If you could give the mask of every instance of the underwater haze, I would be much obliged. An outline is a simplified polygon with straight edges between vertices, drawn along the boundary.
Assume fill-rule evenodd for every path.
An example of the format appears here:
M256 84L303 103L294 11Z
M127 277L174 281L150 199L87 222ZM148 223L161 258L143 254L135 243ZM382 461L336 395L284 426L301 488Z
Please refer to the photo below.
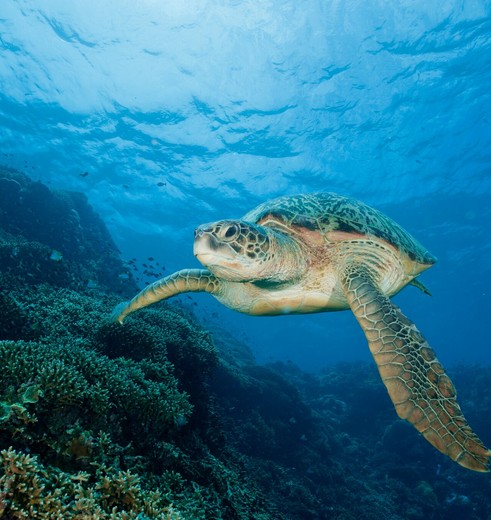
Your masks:
M429 297L411 286L394 299L422 331L444 365L491 363L488 323L491 312L491 204L491 5L489 1L376 0L367 2L345 0L185 1L4 0L0 7L0 162L54 188L83 192L105 222L125 259L134 263L140 287L154 280L152 273L200 267L192 252L193 230L202 223L241 216L260 203L281 195L330 191L356 198L383 211L414 235L439 261L421 277L433 296ZM368 360L370 356L362 333L350 312L271 318L245 317L218 305L209 294L182 298L210 327L217 323L250 344L259 362L290 360L310 372L340 361Z

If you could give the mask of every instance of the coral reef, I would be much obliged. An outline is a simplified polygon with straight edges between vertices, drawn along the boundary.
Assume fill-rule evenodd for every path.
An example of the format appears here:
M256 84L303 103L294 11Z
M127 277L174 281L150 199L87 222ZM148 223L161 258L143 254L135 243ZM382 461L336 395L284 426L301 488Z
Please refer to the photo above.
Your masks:
M157 318L153 316L129 326L129 332L120 335L124 345L130 345L136 360L120 356L111 358L102 353L103 347L115 342L122 327L105 323L107 309L111 307L110 297L103 300L67 289L63 290L44 285L34 288L28 287L19 292L11 291L11 302L28 315L33 327L40 330L38 339L27 341L21 337L0 342L0 445L13 447L17 455L36 454L38 463L45 469L40 472L59 480L62 471L68 481L80 472L86 474L88 483L96 486L104 468L104 482L110 481L112 477L128 471L149 482L152 492L162 495L166 508L174 503L186 518L220 518L218 511L254 510L251 501L258 502L259 492L245 493L248 486L239 476L238 463L233 455L220 460L211 454L198 429L206 427L204 416L193 420L200 425L190 425L194 405L175 375L177 370L167 358L166 352L180 335L192 339L197 352L189 377L200 371L201 386L210 373L209 360L216 360L216 353L208 336L195 325L167 310L149 311L149 315L162 313L159 323L170 323L165 333L146 324ZM227 505L223 500L231 500L222 492L226 487L227 493L238 492L236 501ZM98 498L96 502L103 511L111 511L106 501ZM24 507L21 498L15 494L15 507ZM63 487L58 493L77 493L71 489ZM206 409L211 406L208 398L200 405ZM0 493L8 493L8 478ZM41 491L42 498L49 501L52 497ZM44 491L52 486L41 486Z
M487 476L464 471L422 441L418 433L405 422L394 417L389 398L379 380L375 366L362 363L343 364L327 368L318 375L307 374L290 364L277 363L269 367L288 380L296 387L316 418L327 432L333 446L331 454L349 476L347 480L349 484L356 483L359 501L342 514L342 518L350 518L354 510L359 510L359 518L448 519L484 520L491 517L491 483ZM476 431L491 432L491 421L488 413L491 396L488 383L491 378L491 367L462 366L449 371L460 390L459 399L467 417L475 423ZM339 498L336 505L347 504L343 498ZM309 471L309 478L315 481L316 475ZM367 492L372 498L371 502L365 502Z
M77 288L96 287L130 296L136 289L131 273L124 267L117 249L105 225L88 203L87 198L81 193L51 190L40 182L34 182L21 172L7 167L0 167L0 261L3 275L13 277L21 283L35 284L45 282L61 287Z
M53 467L48 468L39 462L38 457L20 453L11 448L0 451L0 518L33 519L40 518L64 520L69 519L121 519L125 520L147 518L166 520L180 520L184 517L170 505L165 505L168 500L159 493L145 489L138 476L130 471L119 471L99 465L93 476L82 471L75 474L70 474Z

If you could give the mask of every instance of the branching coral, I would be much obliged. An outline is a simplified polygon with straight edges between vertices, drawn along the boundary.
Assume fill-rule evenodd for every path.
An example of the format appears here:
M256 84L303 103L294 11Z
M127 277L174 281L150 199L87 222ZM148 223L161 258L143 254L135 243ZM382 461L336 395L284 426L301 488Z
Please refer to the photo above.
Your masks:
M28 321L28 317L16 303L9 293L0 293L0 339L17 339L25 335Z
M66 520L72 519L129 520L143 518L165 520L184 520L183 516L166 501L159 492L150 490L142 485L138 476L129 471L120 471L100 466L93 476L83 472L70 474L53 467L44 466L37 457L28 455L10 448L0 452L0 517L35 520L41 519Z
M42 428L38 431L36 425L26 424L21 430L22 435L43 444L54 442L55 438L66 438L66 430L71 425L79 424L88 429L102 429L121 442L132 442L137 446L144 446L147 439L162 435L176 429L176 424L189 415L191 408L185 395L178 391L176 379L168 374L160 381L148 379L144 373L149 370L148 363L140 367L137 362L125 359L111 360L91 350L80 346L17 342L0 342L0 363L3 369L0 375L0 388L5 396L12 388L20 389L27 379L37 388L39 398L37 402L23 403L30 414L42 422ZM12 425L13 414L0 425L4 429L18 428L17 420Z
M156 511L155 496L165 504L176 503L184 518L193 520L228 517L247 518L250 510L262 509L252 505L253 497L235 469L228 468L213 457L206 462L203 455L209 449L188 422L192 409L188 396L179 387L199 388L195 398L206 414L209 397L204 385L217 361L216 350L209 336L187 318L166 308L143 313L144 319L123 327L105 324L105 313L113 304L108 297L98 299L69 290L61 290L46 285L11 293L13 301L28 317L30 328L43 331L37 341L0 341L0 400L4 403L0 425L0 440L4 445L13 444L17 450L28 449L40 456L43 463L75 478L95 485L80 490L76 506L81 515L90 510L99 515L113 507L116 499L127 505L124 514L128 514L135 497L136 477L146 479L153 490L155 500L134 506L151 518ZM182 347L189 355L190 361L180 355L177 369L167 359L168 350ZM172 484L158 476L164 468L179 479ZM221 495L224 482L237 499ZM72 493L71 489L58 484L63 496ZM112 359L103 354L112 345L115 349ZM25 511L27 506L18 499L18 511ZM109 489L104 502L96 497ZM196 421L202 429L205 424L201 415ZM126 352L133 353L133 360L121 356ZM181 375L181 383L175 376L178 371Z

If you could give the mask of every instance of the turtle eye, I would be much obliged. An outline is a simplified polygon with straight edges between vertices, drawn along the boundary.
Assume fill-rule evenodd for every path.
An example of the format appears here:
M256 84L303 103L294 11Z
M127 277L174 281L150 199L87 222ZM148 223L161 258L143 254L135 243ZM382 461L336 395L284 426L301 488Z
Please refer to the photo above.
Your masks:
M238 236L239 232L239 227L235 224L230 224L225 230L222 236L228 240L232 240Z

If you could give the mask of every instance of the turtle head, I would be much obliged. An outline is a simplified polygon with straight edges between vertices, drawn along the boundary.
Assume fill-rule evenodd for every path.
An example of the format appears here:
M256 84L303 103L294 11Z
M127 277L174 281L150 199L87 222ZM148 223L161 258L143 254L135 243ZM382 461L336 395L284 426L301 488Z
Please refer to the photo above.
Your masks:
M246 282L263 280L284 281L291 278L291 270L295 262L287 250L285 240L289 240L286 236L271 229L241 220L223 220L217 222L201 225L195 230L194 253L198 260L217 277L227 281Z

